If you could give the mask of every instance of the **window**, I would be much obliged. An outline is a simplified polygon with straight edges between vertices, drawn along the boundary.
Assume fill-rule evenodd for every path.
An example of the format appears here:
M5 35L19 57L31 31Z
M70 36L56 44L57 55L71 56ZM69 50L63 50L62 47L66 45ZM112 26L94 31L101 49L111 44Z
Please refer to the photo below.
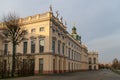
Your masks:
M94 64L96 64L96 58L94 58Z
M96 70L96 66L94 66L94 70Z
M60 37L60 32L58 32L58 36Z
M74 58L73 58L75 61L75 51L73 51L74 55Z
M62 47L62 52L64 55L64 48L65 44L63 42Z
M73 48L73 43L72 46Z
M44 39L40 39L39 42L39 51L40 53L44 52Z
M62 37L63 41L65 37L63 35Z
M53 34L55 31L55 29L52 29Z
M41 32L44 31L44 27L40 27L39 31Z
M55 60L54 58L53 61L53 72L55 72L55 66L56 68Z
M61 61L59 59L59 70L61 70Z
M72 51L72 60L73 58L73 49Z
M68 62L68 69L70 72L70 62Z
M89 64L92 64L92 61L90 57L89 60Z
M68 49L66 45L66 52L68 58Z
M27 42L23 42L23 54L27 53Z
M3 71L6 72L7 70L7 60L3 60Z
M69 47L68 54L69 60L70 58L70 49Z
M7 55L8 49L8 44L6 42L4 45L4 54Z
M77 51L77 60L79 60L79 53Z
M81 54L79 54L79 62L81 59ZM87 58L86 57L86 59L87 59Z
M35 53L35 40L31 40L31 53Z
M53 40L52 43L52 50L54 54L55 52L55 40Z
M70 47L70 42L68 44Z
M39 73L43 73L43 58L40 58L39 61Z
M31 28L31 33L35 32L36 30L34 27L32 30Z
M77 60L77 52L75 52L75 60Z
M58 52L60 55L60 41L58 41Z
M73 62L72 64L72 72L73 70Z

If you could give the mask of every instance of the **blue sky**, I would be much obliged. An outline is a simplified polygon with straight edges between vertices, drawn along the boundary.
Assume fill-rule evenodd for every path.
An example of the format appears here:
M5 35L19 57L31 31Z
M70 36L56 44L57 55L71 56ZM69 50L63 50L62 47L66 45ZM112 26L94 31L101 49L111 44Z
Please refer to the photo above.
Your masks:
M74 23L76 23L76 25L78 33L79 34L82 36L82 42L87 45L89 50L95 50L99 51L99 60L101 63L103 62L107 63L112 61L114 58L118 58L120 61L120 4L120 0L0 0L0 18L1 20L2 16L10 12L14 12L15 11L18 15L22 17L29 16L45 12L49 10L49 5L52 4L54 15L56 10L58 10L60 14L60 16L63 16L63 19L67 21L67 23L68 31L71 32L71 29Z

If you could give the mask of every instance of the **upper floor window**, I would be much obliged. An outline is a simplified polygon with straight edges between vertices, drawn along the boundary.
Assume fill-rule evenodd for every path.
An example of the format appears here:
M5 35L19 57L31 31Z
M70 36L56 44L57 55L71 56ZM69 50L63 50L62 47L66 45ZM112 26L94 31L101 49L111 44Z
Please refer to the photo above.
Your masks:
M55 29L52 29L52 32L55 32Z
M79 62L81 59L81 54L79 52ZM87 58L86 59L87 61Z
M8 49L8 44L6 42L4 45L4 54L7 55Z
M89 64L92 64L92 60L93 59L89 58Z
M31 53L35 53L35 40L31 40Z
M37 30L34 28L32 30L31 28L31 33L33 33Z
M73 48L73 43L72 46Z
M54 54L55 52L55 40L53 40L52 43L52 48Z
M72 51L72 60L73 58L73 49Z
M60 32L58 32L58 36L60 37Z
M65 37L63 35L62 37L63 41Z
M96 64L96 58L94 58L94 64Z
M70 42L68 44L70 47Z
M41 32L44 31L44 27L40 27L39 31Z
M40 39L39 42L39 51L40 53L44 52L44 39Z
M75 57L74 60L77 60L77 53L75 51L74 56Z
M64 51L65 45L63 42L62 47L62 52L64 55Z
M60 55L60 41L58 41L58 52Z
M70 47L68 50L68 56L70 60Z
M23 41L23 52L24 54L27 53L27 44L28 44L26 40L24 43Z

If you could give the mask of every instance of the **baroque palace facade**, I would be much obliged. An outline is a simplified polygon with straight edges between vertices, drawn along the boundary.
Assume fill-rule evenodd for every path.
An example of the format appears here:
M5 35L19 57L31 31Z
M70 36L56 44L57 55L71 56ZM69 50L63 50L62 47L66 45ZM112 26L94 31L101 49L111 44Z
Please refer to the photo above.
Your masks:
M23 25L28 32L26 36L26 39L17 46L17 52L16 56L19 55L20 55L20 59L24 61L27 57L32 55L33 56L29 58L34 61L34 64L32 64L34 68L34 73L37 74L43 73L45 74L54 73L58 73L74 71L86 70L93 69L98 69L98 53L94 52L96 54L93 54L89 53L87 47L81 43L81 36L78 35L76 31L76 27L74 26L73 26L71 35L67 30L67 29L66 25L63 24L62 19L61 17L60 21L57 15L56 18L51 11L41 14L38 14L33 16L29 16L25 18L20 18L20 23L24 23L24 25ZM0 23L0 54L4 54L6 57L5 59L7 64L7 58L8 55L12 55L12 44L8 41L6 40L2 34L4 27L2 23ZM94 59L94 64L91 64L89 60L92 60L90 59ZM90 67L93 65L94 65L94 67ZM9 62L11 62L12 58Z

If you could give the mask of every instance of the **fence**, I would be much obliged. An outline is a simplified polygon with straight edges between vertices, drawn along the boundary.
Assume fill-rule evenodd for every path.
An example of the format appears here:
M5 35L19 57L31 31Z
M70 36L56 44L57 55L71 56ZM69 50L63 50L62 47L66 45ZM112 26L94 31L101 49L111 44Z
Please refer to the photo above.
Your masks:
M16 65L15 68L15 77L20 76L25 76L34 75L34 67L35 63L34 56L30 55L25 55L25 56L17 54L16 56L15 65ZM0 78L6 78L11 77L12 67L12 55L8 55L10 54L6 55L0 54Z

